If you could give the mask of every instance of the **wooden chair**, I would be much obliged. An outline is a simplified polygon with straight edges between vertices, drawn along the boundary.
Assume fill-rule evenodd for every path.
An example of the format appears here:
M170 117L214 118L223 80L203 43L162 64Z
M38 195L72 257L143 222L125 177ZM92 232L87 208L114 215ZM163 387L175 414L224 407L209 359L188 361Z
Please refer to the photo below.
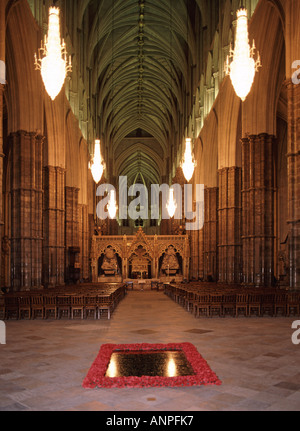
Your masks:
M285 293L279 293L275 295L274 313L276 317L277 316L279 315L284 317L287 313L287 294Z
M222 312L224 316L230 315L229 316L235 317L236 313L236 294L230 293L226 294L224 294L223 297Z
M37 311L38 312L40 312L40 316L43 320L44 316L44 300L43 295L37 295L33 294L31 298L31 318L34 319L35 319Z
M236 297L236 305L235 314L237 318L240 314L241 311L246 318L248 315L248 294L241 293L243 294L237 294Z
M288 292L287 305L287 316L294 315L294 316L298 316L299 314L299 310L300 294L295 292L290 292L289 294Z
M194 313L195 317L200 317L202 316L209 317L210 313L210 296L208 295L197 295L197 299L195 301L194 306L193 304L194 309Z
M263 293L261 296L261 316L263 316L266 314L273 317L274 315L275 295L272 293Z
M74 319L74 314L77 312L75 311L80 311L80 316L82 320L84 317L85 298L84 295L73 295L75 296L71 296L71 319Z
M103 314L103 312L106 312L107 318L108 319L112 318L111 317L111 309L110 296L106 296L101 295L97 297L98 316L98 319L100 319Z
M248 311L248 316L257 315L255 316L260 316L261 314L261 294L253 293L249 293L248 300L249 298Z
M49 315L49 314L53 313L54 319L58 318L57 317L57 309L56 298L56 294L46 294L48 295L43 295L44 309L44 319L47 319Z
M58 295L56 299L57 301L57 318L60 319L65 315L68 317L66 318L70 318L71 314L71 296L69 295Z
M18 299L19 311L18 309L19 315L19 319L22 319L25 314L26 316L26 312L29 320L31 317L31 299L29 295L25 295L23 296L19 296Z
M85 298L85 308L84 306L85 313L85 317L88 318L92 311L94 319L97 319L98 315L98 310L97 295L86 295Z
M186 293L184 306L186 310L193 313L194 304L196 295L194 291L187 291Z
M223 316L223 295L221 294L216 294L218 293L214 294L211 294L210 297L210 304L209 313L210 317L212 317L216 315L220 317Z
M176 288L175 293L175 302L179 304L180 305L184 305L185 297L185 291L181 288Z

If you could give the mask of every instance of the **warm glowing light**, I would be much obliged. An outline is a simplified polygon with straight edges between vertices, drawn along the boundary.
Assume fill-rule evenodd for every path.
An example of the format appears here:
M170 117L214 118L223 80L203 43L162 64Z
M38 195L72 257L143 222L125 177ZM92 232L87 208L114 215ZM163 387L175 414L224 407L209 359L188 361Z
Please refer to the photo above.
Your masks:
M225 73L230 76L234 89L237 95L244 102L251 89L254 80L255 74L261 66L261 62L259 53L256 61L254 60L254 56L256 48L254 40L252 48L250 49L248 31L248 23L247 10L243 8L237 11L237 25L235 45L234 52L230 46L230 53L226 60L225 69Z
M36 69L40 70L43 81L47 92L53 101L61 90L68 72L72 71L71 56L67 60L67 55L65 42L60 37L60 11L58 7L50 7L49 10L48 33L45 37L44 42L39 50L39 56L38 60L35 53L35 63Z
M109 366L107 370L106 375L107 377L112 378L117 377L117 365L115 360L113 359L110 360Z
M166 207L168 211L170 218L174 217L177 207L176 202L174 198L174 189L172 188L170 188L169 195L169 199L167 204Z
M110 194L110 198L107 207L110 219L114 219L116 216L117 210L118 208L116 204L115 191L113 190L111 190Z
M183 163L182 164L182 169L185 177L188 182L190 181L194 173L195 165L193 158L191 146L191 139L187 137L186 142L186 146Z
M168 361L168 369L167 371L168 377L176 377L177 373L176 366L174 359L171 357Z
M96 184L98 184L102 177L104 169L103 160L102 162L100 147L100 140L95 140L95 144L94 155L92 163L90 165L91 172L94 180Z

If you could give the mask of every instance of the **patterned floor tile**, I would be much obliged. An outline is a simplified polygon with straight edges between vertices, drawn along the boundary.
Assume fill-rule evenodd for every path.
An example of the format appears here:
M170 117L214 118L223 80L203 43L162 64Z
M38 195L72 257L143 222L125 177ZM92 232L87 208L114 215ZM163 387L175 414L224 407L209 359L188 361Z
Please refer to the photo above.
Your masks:
M232 410L251 411L255 410L278 411L300 410L300 374L299 370L300 346L294 346L291 341L293 318L216 318L210 319L196 318L161 292L151 291L129 291L125 299L119 304L110 321L35 320L7 321L7 345L0 345L0 411L102 411L134 410L157 411L211 411ZM82 382L103 343L170 343L192 342L222 382L221 386L169 388L86 390L82 388Z

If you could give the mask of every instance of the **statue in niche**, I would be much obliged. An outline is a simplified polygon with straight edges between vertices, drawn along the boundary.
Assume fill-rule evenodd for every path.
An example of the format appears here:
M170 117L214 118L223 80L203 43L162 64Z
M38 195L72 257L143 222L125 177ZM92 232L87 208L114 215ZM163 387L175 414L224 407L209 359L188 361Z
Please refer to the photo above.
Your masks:
M101 268L106 275L114 275L118 273L118 264L117 257L114 251L111 247L107 247L106 251L105 249L104 257Z
M180 268L180 267L176 253L176 252L173 246L169 246L164 256L161 268L161 273L165 273L167 275L175 275Z

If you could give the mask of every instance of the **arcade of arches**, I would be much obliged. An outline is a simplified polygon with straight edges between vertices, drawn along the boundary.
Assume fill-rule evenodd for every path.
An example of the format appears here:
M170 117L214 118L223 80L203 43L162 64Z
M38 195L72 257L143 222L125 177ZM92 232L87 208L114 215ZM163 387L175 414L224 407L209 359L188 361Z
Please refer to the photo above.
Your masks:
M300 12L298 0L246 0L249 18L250 40L254 38L262 60L262 67L257 74L250 94L243 103L236 96L229 78L224 75L224 65L230 44L234 40L235 14L240 2L236 0L75 0L60 0L54 3L61 8L61 32L72 58L73 69L58 97L53 102L46 93L39 72L34 69L34 58L47 27L49 0L0 0L0 61L2 77L4 68L6 79L0 85L0 184L1 286L13 292L65 285L71 282L97 281L103 277L117 276L133 278L140 272L143 277L159 278L167 275L168 263L163 268L163 256L172 255L176 276L187 279L263 287L278 285L295 290L300 290L300 170L299 166L300 118L300 85L293 80L294 62L300 59ZM93 151L94 138L100 137L102 155L106 164L102 181L118 187L119 176L127 177L128 185L143 184L149 189L152 184L185 184L180 165L186 136L193 137L193 150L197 164L191 184L204 184L205 209L204 226L200 231L184 231L184 220L99 220L96 216L96 187L88 167Z

